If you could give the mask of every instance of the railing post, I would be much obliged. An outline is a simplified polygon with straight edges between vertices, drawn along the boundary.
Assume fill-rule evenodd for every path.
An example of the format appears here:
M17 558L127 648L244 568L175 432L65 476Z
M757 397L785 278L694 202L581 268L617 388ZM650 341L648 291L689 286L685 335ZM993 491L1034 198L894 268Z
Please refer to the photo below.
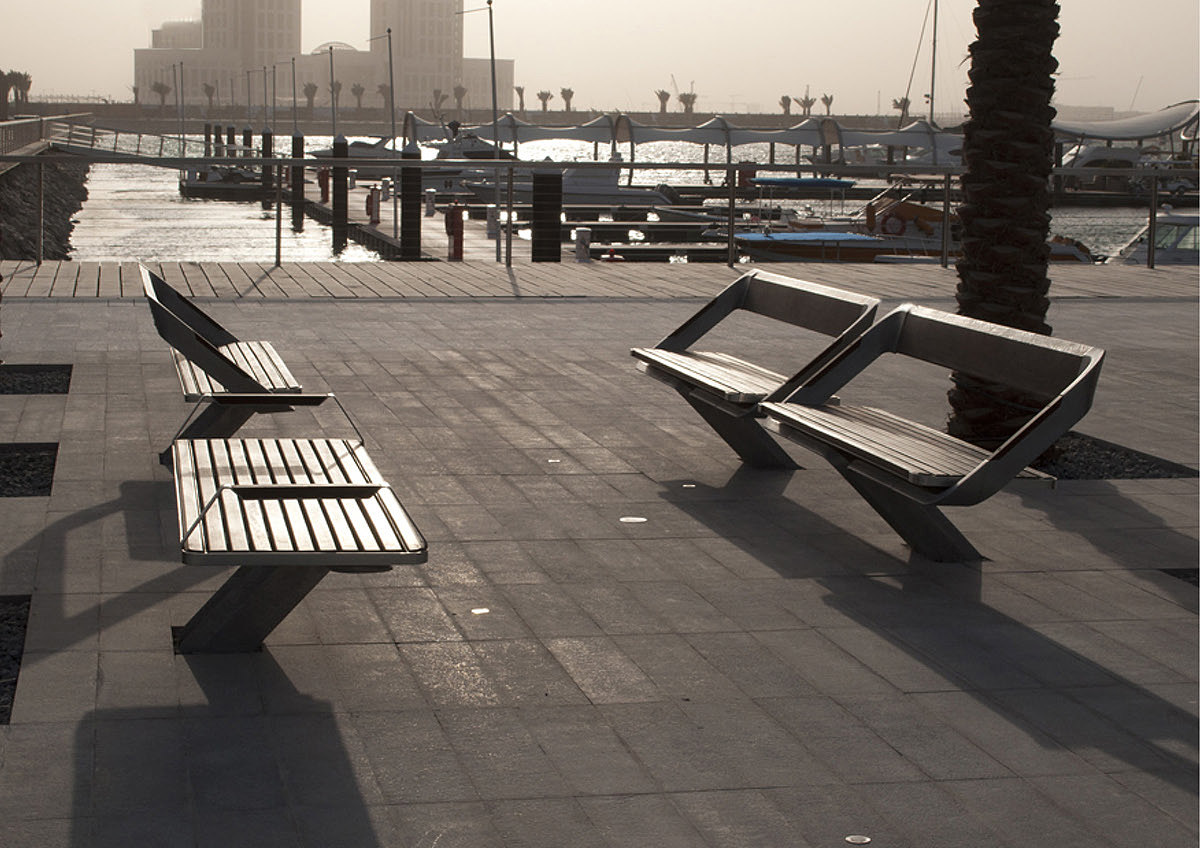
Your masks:
M727 266L733 268L736 262L736 245L734 233L734 219L736 204L736 172L733 168L726 170L726 178L729 191L728 198L727 253Z
M1155 268L1156 250L1158 194L1158 176L1151 175L1151 190L1149 219L1147 235L1147 267L1151 269Z
M282 249L282 220L283 168L282 164L276 164L276 171L275 189L276 193L276 244L275 267L281 267Z
M37 249L37 265L39 266L43 263L44 249L44 164L39 161L38 166L37 192L38 190L38 226Z
M947 172L944 176L943 207L941 257L941 266L946 269L949 264L950 242L950 224L951 216L950 209L951 187L951 175Z

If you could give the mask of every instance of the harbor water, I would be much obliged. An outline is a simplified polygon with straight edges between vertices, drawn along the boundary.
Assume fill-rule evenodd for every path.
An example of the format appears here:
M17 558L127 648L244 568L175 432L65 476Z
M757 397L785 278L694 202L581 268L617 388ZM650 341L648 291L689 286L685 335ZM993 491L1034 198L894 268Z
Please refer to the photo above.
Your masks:
M274 262L276 247L275 210L259 203L183 198L179 192L176 170L128 164L92 164L87 181L88 198L77 216L72 238L72 259L84 261L219 261ZM1052 234L1075 238L1100 257L1114 253L1146 224L1147 209L1134 207L1106 208L1064 207L1052 210ZM634 184L699 184L709 180L720 184L725 178L717 150L705 171L701 146L679 142L657 142L637 146L637 162L696 162L696 170L635 170ZM308 218L295 228L286 208L282 230L282 257L287 261L376 261L381 257L375 252L351 241L340 253L333 253L331 229ZM542 141L522 144L518 152L522 159L565 161L607 159L609 151L584 142ZM827 201L770 201L780 205L812 208L815 215L853 212L857 204L831 199ZM738 161L768 162L770 152L766 144L741 146L735 152ZM308 151L330 146L329 136L305 139ZM779 150L776 164L791 164L791 151ZM425 147L424 158L432 158L437 151Z

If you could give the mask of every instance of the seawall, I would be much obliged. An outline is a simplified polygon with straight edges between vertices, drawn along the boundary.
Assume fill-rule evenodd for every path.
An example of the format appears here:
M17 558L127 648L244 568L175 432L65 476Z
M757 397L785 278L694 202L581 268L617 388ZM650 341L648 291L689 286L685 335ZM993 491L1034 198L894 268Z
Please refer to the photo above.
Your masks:
M39 210L38 187L38 168L26 163L0 175L0 259L37 259ZM48 260L69 258L70 240L74 218L87 196L86 180L89 166L82 163L46 163L43 168L43 194L44 228L42 257Z

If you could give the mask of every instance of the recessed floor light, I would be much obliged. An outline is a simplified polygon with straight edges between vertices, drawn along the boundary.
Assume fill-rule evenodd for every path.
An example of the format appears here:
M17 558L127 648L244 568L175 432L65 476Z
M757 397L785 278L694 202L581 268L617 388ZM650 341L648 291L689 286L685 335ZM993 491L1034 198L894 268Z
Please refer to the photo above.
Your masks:
M644 517L636 516L624 516L619 519L621 523L645 523L648 519Z

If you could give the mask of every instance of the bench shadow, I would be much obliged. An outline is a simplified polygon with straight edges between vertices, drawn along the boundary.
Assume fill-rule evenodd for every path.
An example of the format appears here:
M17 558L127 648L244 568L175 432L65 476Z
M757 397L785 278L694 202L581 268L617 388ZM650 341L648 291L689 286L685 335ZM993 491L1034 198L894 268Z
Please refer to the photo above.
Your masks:
M948 682L947 688L968 695L1046 749L1063 748L1087 760L1108 758L1135 770L1158 773L1160 778L1193 794L1197 791L1197 753L1200 737L1195 716L1136 682L984 602L984 577L978 565L935 563L913 553L906 562L867 543L846 539L847 531L813 513L784 494L793 474L741 467L722 486L665 481L663 498L787 579L810 579L827 590L822 601ZM833 534L840 536L829 552L815 539ZM766 519L747 523L749 515ZM858 560L847 563L847 550Z
M88 539L101 537L100 522L113 515L124 515L125 547L131 562L162 563L161 574L120 590L121 603L105 605L105 627L149 610L162 601L162 595L183 592L213 578L212 569L185 569L170 561L162 537L160 511L162 503L173 503L174 493L171 483L163 481L127 481L120 484L118 495L110 500L66 514L54 520L4 557L2 567L6 584L13 585L22 580L36 581L38 628L54 635L53 650L64 650L94 635L99 624L97 605L70 614L63 605L67 595L73 591L68 572L68 552ZM57 596L60 605L55 609L44 601ZM29 569L36 569L34 578L28 575ZM90 589L88 593L100 594L97 589Z
M77 728L71 845L251 846L280 844L382 846L331 703L299 692L267 651L252 655L175 657L176 678L183 706L98 709L87 715Z

